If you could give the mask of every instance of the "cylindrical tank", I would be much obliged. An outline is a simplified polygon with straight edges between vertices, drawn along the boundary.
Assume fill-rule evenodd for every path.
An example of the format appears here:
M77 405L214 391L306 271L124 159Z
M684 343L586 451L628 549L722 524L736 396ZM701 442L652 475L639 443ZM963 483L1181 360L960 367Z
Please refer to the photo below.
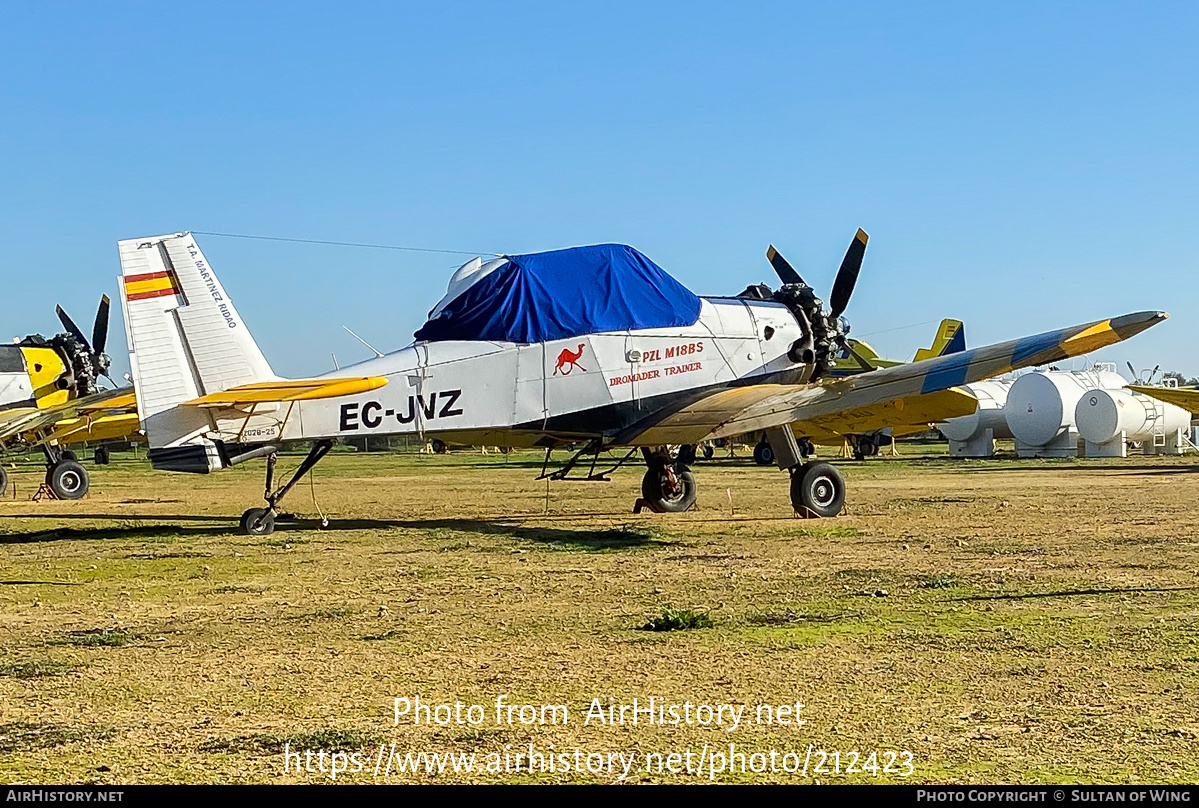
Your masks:
M979 401L975 413L950 419L938 425L941 432L951 441L966 442L982 435L987 428L993 429L993 437L999 439L1012 437L1006 422L1003 409L1013 382L1009 381L984 381L960 387L975 397Z
M1120 390L1093 390L1081 397L1076 406L1075 418L1079 433L1088 441L1095 444L1107 443L1125 433L1124 439L1130 441L1148 441L1156 434L1168 435L1178 429L1189 431L1191 416L1189 412L1173 405L1153 399L1145 395L1124 389Z
M1047 371L1030 373L1018 378L1011 386L1004 409L1008 426L1015 439L1029 446L1045 446L1067 430L1075 427L1075 411L1077 403L1084 393L1099 389L1118 389L1124 387L1126 381L1116 373L1105 370L1083 371Z

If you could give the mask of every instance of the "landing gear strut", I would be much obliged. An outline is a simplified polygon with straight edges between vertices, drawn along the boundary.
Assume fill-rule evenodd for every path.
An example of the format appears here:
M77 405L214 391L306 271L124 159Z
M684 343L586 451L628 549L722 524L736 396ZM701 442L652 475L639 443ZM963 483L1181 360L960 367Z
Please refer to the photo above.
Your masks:
M304 460L288 482L276 491L271 492L277 457L276 452L268 456L264 498L268 508L253 508L246 511L241 518L241 530L248 535L268 535L273 532L279 503L301 478L306 474L329 452L333 444L332 440L322 440L316 442Z
M688 510L694 505L697 495L697 486L694 476L687 465L679 460L672 459L666 449L651 450L642 449L648 467L642 482L642 498L638 503L638 508L643 504L655 512L683 512Z

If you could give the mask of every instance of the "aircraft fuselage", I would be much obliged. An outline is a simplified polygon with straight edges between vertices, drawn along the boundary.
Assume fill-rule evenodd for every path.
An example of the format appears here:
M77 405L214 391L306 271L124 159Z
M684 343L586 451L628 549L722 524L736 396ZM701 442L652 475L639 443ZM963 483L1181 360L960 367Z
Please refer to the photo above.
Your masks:
M676 409L689 398L722 387L764 382L801 383L809 379L813 367L792 362L787 353L804 334L794 314L782 303L738 298L704 298L698 322L691 326L584 335L553 342L530 344L483 342L420 342L399 351L335 371L328 377L382 376L388 384L367 394L273 406L273 412L219 421L217 439L239 444L276 441L435 433L450 441L518 446L545 445L594 438L619 442L621 433Z

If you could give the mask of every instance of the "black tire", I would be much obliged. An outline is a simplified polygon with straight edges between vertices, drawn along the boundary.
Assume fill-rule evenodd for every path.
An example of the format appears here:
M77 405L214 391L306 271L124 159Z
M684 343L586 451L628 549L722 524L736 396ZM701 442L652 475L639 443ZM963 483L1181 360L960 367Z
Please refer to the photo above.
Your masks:
M506 455L512 453L512 447L508 446L502 446L498 448L500 449L500 453Z
M7 493L8 483L8 472L0 465L0 497L3 497Z
M754 449L753 456L755 462L760 465L769 465L773 464L775 459L773 450L768 441L762 441L757 444Z
M100 447L95 450L94 457L94 461L96 465L108 465L111 461L109 450L104 447Z
M446 454L448 451L448 447L444 442L439 439L433 439L431 442L433 452L436 454Z
M715 455L715 450L713 446L709 444L704 444L702 448L702 454L705 459L710 459Z
M669 512L674 513L688 511L694 504L697 497L697 485L693 474L685 467L675 467L675 475L680 487L677 493L671 494L665 490L666 479L664 468L656 465L647 470L642 482L642 497L656 513Z
M244 534L254 536L264 536L273 533L275 525L275 511L262 508L253 508L246 511L242 516L240 525Z
M78 462L78 458L75 452L68 450L64 450L61 454L61 460L68 460L74 462Z
M696 445L690 444L680 446L677 455L677 462L685 465L689 465L697 461Z
M77 500L86 495L90 486L89 478L85 469L77 461L64 459L50 467L46 475L46 483L59 500Z
M798 513L805 509L820 517L833 517L839 514L844 504L846 491L844 481L838 471L828 463L815 462L803 465L793 470L791 478L790 495L793 506Z

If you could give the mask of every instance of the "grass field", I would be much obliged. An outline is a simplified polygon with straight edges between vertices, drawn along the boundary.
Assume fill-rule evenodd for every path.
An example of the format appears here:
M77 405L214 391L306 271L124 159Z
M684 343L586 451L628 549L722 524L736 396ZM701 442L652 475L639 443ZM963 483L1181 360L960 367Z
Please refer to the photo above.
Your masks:
M680 782L1185 783L1199 781L1199 589L1199 540L1194 518L1199 482L1194 459L1132 458L1121 461L966 461L887 459L841 464L850 489L846 514L831 520L793 519L783 474L742 461L699 463L699 508L679 515L631 514L642 472L629 467L604 483L535 483L541 457L532 453L485 457L467 450L446 456L332 454L285 504L303 518L264 538L238 535L237 518L261 500L261 462L203 477L151 473L145 462L127 458L90 470L93 490L84 501L29 501L42 476L32 464L15 471L16 493L0 503L0 776L5 783L330 782L331 750L345 755L336 782ZM690 707L691 723L601 723L591 705L631 705L634 700ZM390 761L415 752L474 754L477 772L374 772L376 761ZM462 724L442 711L415 725L409 712L396 723L396 698L462 706ZM759 705L788 705L804 724L759 723ZM521 723L521 705L564 705L566 713L538 711L535 723ZM556 769L527 773L529 745ZM328 530L315 528L316 502L331 518ZM519 709L495 721L498 698ZM311 760L285 759L284 751L313 750Z

